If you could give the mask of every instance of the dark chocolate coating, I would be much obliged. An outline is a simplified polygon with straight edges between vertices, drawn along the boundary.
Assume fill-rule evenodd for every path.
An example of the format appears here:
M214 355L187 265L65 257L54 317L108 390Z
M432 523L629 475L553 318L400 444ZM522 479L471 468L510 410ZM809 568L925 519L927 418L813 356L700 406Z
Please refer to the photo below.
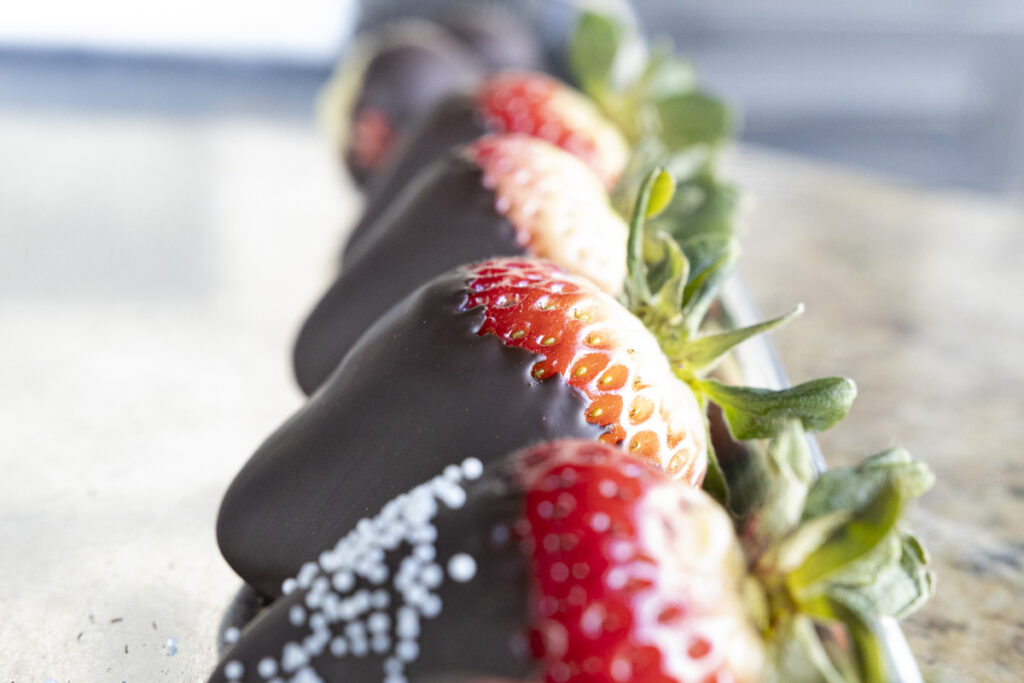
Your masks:
M558 438L598 438L603 428L585 421L585 397L556 376L538 383L529 373L537 357L524 350L505 346L496 336L475 334L482 322L481 310L463 311L467 273L462 267L433 280L391 309L357 343L318 392L256 451L230 486L221 504L216 531L222 555L239 575L263 594L279 596L283 580L295 574L302 563L332 545L362 517L373 514L387 501L471 453L486 464L527 445Z
M487 132L472 98L465 95L454 95L441 102L425 117L411 128L389 164L374 176L367 188L366 201L363 215L352 231L342 259L344 265L351 263L355 250L377 220L394 203L417 174L454 147L474 140Z
M536 36L529 32L523 22L519 18L497 6L484 7L465 5L442 19L439 22L460 40L492 71L507 69L543 70L544 62L541 46Z
M465 506L456 510L439 505L440 511L432 522L437 530L436 563L443 568L452 556L463 552L476 560L475 577L463 584L447 578L436 591L442 606L439 616L420 619L419 655L403 672L409 681L434 681L471 680L485 675L524 678L531 668L524 645L527 623L527 562L507 530L521 515L522 494L492 467L482 479L461 484L467 495ZM278 600L247 627L238 642L226 653L210 681L227 681L223 669L230 660L243 664L243 681L265 681L258 673L259 661L265 657L279 659L286 642L300 643L312 633L308 624L294 625L288 618L293 605L305 605L308 590L298 590ZM325 681L383 681L384 660L392 653L368 653L362 656L335 656L327 649L307 663ZM383 610L390 618L389 636L394 640L399 608L405 604L393 581L404 559L413 553L410 545L404 543L384 556L390 580L376 586L362 578L340 597L344 600L360 589L375 590L382 587L389 592L389 603ZM343 637L348 621L331 624L331 637ZM473 455L473 448L465 448L462 455Z
M362 110L369 108L378 110L386 115L396 136L400 140L405 131L421 116L448 95L471 88L482 76L483 70L477 57L456 40L447 38L443 32L423 32L416 42L405 41L383 46L368 62L362 78L362 86L352 109L353 120ZM349 169L358 184L363 184L377 169L365 168L349 150L345 159Z
M363 333L394 304L431 278L457 266L499 255L514 256L526 253L516 240L515 230L509 221L494 211L494 193L483 187L480 167L455 152L449 152L443 159L424 171L381 218L352 255L351 262L345 267L305 322L295 344L293 358L297 380L303 391L309 395L329 376Z

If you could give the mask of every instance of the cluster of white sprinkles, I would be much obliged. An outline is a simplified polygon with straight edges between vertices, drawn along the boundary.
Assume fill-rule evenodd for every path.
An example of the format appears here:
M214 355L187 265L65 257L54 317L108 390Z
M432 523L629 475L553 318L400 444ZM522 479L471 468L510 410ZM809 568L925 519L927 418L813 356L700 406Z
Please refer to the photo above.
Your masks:
M294 627L308 626L310 634L300 641L286 642L278 658L266 656L256 664L256 674L271 683L322 683L314 661L326 653L334 657L384 655L382 670L384 683L406 683L405 668L419 656L420 618L432 619L441 613L442 603L437 591L447 577L462 584L476 577L476 561L465 552L452 555L443 570L436 557L437 530L433 523L441 505L456 510L465 504L466 494L461 482L480 478L484 465L476 458L468 458L459 465L448 465L440 475L387 503L375 518L359 520L354 530L341 539L334 548L321 553L317 562L307 562L295 577L287 579L282 586L285 596L297 590L307 590L303 603L291 606L287 617ZM393 577L385 560L386 553L404 547L410 549ZM247 672L242 662L233 659L222 669L228 681L240 681ZM401 602L392 606L392 592ZM394 606L394 620L388 610Z

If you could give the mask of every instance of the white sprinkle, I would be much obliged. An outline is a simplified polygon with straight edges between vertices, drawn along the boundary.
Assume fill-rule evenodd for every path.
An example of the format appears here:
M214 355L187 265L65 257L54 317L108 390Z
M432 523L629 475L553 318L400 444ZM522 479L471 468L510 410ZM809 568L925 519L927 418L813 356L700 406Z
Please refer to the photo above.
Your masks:
M350 647L352 654L357 657L364 657L368 652L368 645L364 637L360 639L352 639Z
M335 637L330 644L330 651L333 656L339 658L345 655L348 650L348 642L342 637Z
M231 644L235 643L238 639L240 634L239 629L235 627L228 627L224 632L222 637L225 644Z
M281 664L285 672L292 672L297 670L308 663L308 657L300 645L294 642L289 642L284 646Z
M355 583L355 579L351 572L347 571L338 571L333 576L332 581L334 588L340 592L346 592L352 589Z
M382 564L377 564L367 574L367 578L372 584L377 585L383 584L388 579L389 573L386 565Z
M178 650L178 642L176 637L169 637L165 644L166 656L175 656ZM224 638L226 642L235 642L227 640L227 631ZM237 641L237 633L234 636ZM237 632L237 629L233 630Z
M440 586L443 580L443 573L439 565L432 563L423 569L421 576L422 583L428 588L435 589Z
M603 512L596 512L591 519L591 525L594 530L599 532L603 532L610 528L610 518L608 514Z
M618 491L618 485L613 481L608 479L604 479L599 482L598 487L601 494L605 497L610 498L615 497Z
M401 640L396 649L396 654L403 660L407 662L413 661L418 657L419 651L418 645L415 640Z
M477 567L475 560L469 555L465 553L459 553L452 556L449 560L447 567L449 575L455 582L464 583L469 581L476 575Z
M442 601L435 595L431 594L421 603L420 608L421 612L426 618L431 619L436 617L441 613L442 607Z
M412 607L403 607L398 610L397 617L397 633L399 637L407 639L413 639L419 636L420 631L418 614Z
M455 465L447 465L443 472L443 477L450 482L457 483L462 479L462 472L459 466Z
M375 634L372 640L372 648L375 654L384 654L390 649L391 645L390 637L386 634Z
M240 661L234 660L228 663L225 667L224 672L228 680L240 680L244 672L244 668Z
M295 591L297 587L297 582L295 578L288 578L283 582L282 587L282 592L284 595L288 595Z
M319 573L319 565L314 562L306 562L301 568L297 577L298 586L304 589L309 587L313 578Z
M414 552L415 557L427 562L431 561L435 558L436 554L435 548L432 545L425 544L420 544L415 547Z
M390 618L385 612L376 612L371 614L367 621L368 629L372 632L377 633L387 631L390 627Z
M482 475L484 467L481 461L473 456L464 460L461 465L464 476L470 480L476 480Z
M258 674L265 679L268 679L274 676L277 672L277 662L273 659L269 657L262 658L258 665Z
M293 626L298 627L304 623L306 618L306 613L301 605L293 605L289 611L289 621Z
M323 679L312 669L307 667L302 669L296 673L296 675L292 678L290 683L323 683Z
M388 607L390 603L390 596L386 589L378 589L373 593L371 601L374 608L379 609L384 609Z

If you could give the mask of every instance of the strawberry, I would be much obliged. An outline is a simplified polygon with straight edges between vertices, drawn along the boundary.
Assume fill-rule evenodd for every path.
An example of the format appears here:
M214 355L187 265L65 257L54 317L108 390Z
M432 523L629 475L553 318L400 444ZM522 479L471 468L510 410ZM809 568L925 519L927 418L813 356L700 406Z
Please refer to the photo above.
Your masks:
M763 660L762 647L740 594L746 565L727 513L703 492L681 484L657 469L642 465L615 448L579 441L542 444L523 456L524 521L519 528L529 557L531 645L547 683L571 681L649 681L653 683L680 681L754 681Z
M394 200L416 175L452 147L469 142L487 133L519 133L542 138L576 155L589 165L609 189L624 171L627 158L627 146L621 134L605 120L590 101L568 86L547 75L525 71L500 72L485 79L473 93L452 96L442 102L410 130L390 166L380 172L367 189L367 201L362 218L352 231L344 260L346 264L350 262L349 256L361 242L380 215L388 210Z
M641 681L655 683L754 680L764 664L763 646L741 597L746 565L727 513L710 498L613 446L584 440L544 443L485 466L473 456L385 505L375 518L361 521L345 537L286 582L286 595L254 622L230 651L211 680L252 680L299 675L308 680L449 680L481 681L492 675L551 682Z
M325 380L359 337L388 308L428 279L457 265L496 255L534 255L553 261L568 270L587 276L612 295L619 293L625 274L626 225L611 207L600 181L582 161L545 141L523 135L486 136L449 154L399 197L392 209L381 217L304 324L294 350L296 376L305 393L310 393Z
M305 406L262 445L237 476L225 496L217 523L222 554L240 575L261 592L274 596L284 578L297 570L302 561L345 532L361 516L449 463L450 456L471 443L485 463L524 445L554 438L577 437L617 444L695 486L701 482L706 468L706 441L703 414L689 387L675 376L653 337L636 318L591 282L537 259L497 259L448 271L405 298L366 332Z

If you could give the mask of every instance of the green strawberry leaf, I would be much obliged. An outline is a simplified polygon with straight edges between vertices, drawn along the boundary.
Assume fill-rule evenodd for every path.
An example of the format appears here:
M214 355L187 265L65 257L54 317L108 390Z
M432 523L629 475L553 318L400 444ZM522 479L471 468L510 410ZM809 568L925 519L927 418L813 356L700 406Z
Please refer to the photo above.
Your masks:
M822 431L829 428L841 420L848 412L856 396L856 386L851 379L834 377L814 380L790 388L779 390L732 386L710 379L695 380L693 384L713 401L722 407L731 431L735 438L742 440L771 437L778 433L789 419L798 419L806 430L813 432Z
M730 239L712 262L700 270L692 269L689 281L684 291L682 314L685 327L690 336L695 334L703 321L708 309L717 296L721 287L732 272L739 255L739 249L735 239Z
M707 451L708 455L707 469L702 486L703 490L722 505L726 510L730 509L730 501L731 493L724 474L710 439L708 439ZM708 421L704 410L705 422Z
M829 592L839 597L847 604L856 605L861 612L881 615L900 619L910 614L926 602L935 591L934 575L928 565L928 556L918 540L911 534L899 531L872 555L876 555L874 571L868 571L868 564L862 560L832 578Z
M739 202L739 189L734 185L718 179L705 167L688 177L684 176L678 185L672 203L653 225L667 232L681 242L711 235L732 235Z
M583 91L595 99L599 101L610 88L612 71L625 34L623 26L613 18L596 12L583 12L569 41L568 52L569 68L575 80Z
M799 420L791 419L764 447L760 444L750 444L757 452L746 467L742 477L737 479L731 491L736 511L747 519L743 541L754 558L787 535L799 522L808 488L816 475L806 435Z
M837 596L823 594L801 605L803 612L821 621L839 621L845 626L849 636L857 669L856 680L862 683L889 683L895 679L894 672L885 642L885 635L876 615L862 612L855 606L847 604Z
M780 564L780 569L786 572L786 583L792 595L797 596L815 589L817 585L853 563L866 557L883 543L894 529L903 511L905 502L898 484L891 480L876 491L870 500L857 510L836 512L807 521L796 530L790 539L784 540L782 546L798 544L806 545L807 538L824 537L809 546L813 548L794 570L787 570L788 561Z
M822 474L815 482L808 494L803 516L807 519L839 510L852 510L862 506L884 485L893 479L897 482L905 498L910 499L920 496L934 484L934 476L925 464L914 461L908 452L901 448L893 448L869 457L855 467L830 469Z
M654 101L664 99L680 93L692 91L697 85L697 73L691 61L674 54L670 44L662 43L651 48L647 64L638 80L630 89L632 97Z
M830 683L849 683L855 679L856 671L847 666L845 658L831 657L828 649L817 631L813 620L803 615L794 615L778 626L773 638L771 651L772 677L768 680L791 683L799 682Z
M660 132L660 137L668 149L673 150L699 145L716 146L733 137L737 124L733 112L720 100L704 92L695 91L678 94L658 101L654 105Z
M657 290L638 312L640 318L662 343L663 348L668 354L683 329L681 325L682 319L680 311L688 277L689 264L679 245L670 237L663 233L659 233L654 237L664 256L659 265ZM648 286L653 286L652 272L647 275Z
M748 339L776 328L803 314L804 306L800 304L787 314L770 320L745 327L702 336L688 341L681 352L671 356L674 362L695 374L711 370L734 348Z
M670 173L663 169L659 169L657 174L650 189L649 199L645 215L645 219L650 219L659 215L668 207L672 200L676 190L675 180Z
M670 202L675 183L671 176L663 169L659 167L649 172L640 186L631 216L627 241L627 278L624 289L624 294L628 307L636 313L651 300L651 294L644 251L645 223L649 215L655 215Z

